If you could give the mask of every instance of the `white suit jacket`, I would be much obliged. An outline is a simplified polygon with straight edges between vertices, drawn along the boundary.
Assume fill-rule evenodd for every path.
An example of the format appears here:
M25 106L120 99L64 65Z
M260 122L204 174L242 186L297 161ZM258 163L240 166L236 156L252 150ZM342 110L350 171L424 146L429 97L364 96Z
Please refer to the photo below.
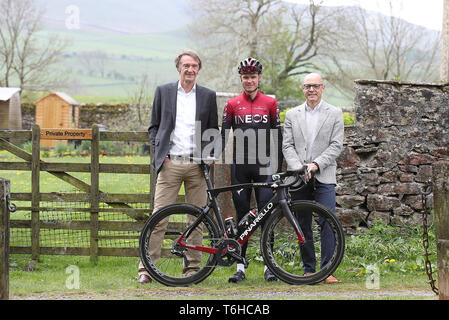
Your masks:
M320 169L316 177L319 182L326 184L336 184L336 160L340 154L343 148L344 134L344 123L342 110L323 101L319 111L319 119L316 128L312 144L312 161L317 163ZM296 170L302 167L306 162L306 148L307 144L306 125L306 103L287 111L284 124L283 147L283 152L287 165L288 170Z

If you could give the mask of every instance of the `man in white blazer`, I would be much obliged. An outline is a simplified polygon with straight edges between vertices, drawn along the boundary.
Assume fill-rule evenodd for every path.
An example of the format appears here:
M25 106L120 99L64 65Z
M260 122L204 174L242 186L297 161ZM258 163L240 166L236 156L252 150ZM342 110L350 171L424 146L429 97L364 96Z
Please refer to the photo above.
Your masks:
M308 169L308 179L310 179L312 170L316 173L315 189L311 184L305 189L291 193L292 200L314 200L329 208L334 214L336 199L335 191L336 179L336 160L343 148L344 132L344 123L342 110L327 103L321 98L325 88L321 75L312 73L305 77L302 87L306 100L304 104L290 110L286 114L284 125L283 152L289 170L296 170L307 164ZM331 231L323 228L321 235L322 254L321 259L321 266L325 265L331 258L334 244ZM316 268L316 260L312 240L310 248L306 244L301 250L303 261L304 273L314 273ZM312 217L311 213L297 212L296 216L306 237L311 236L310 226ZM325 283L341 282L332 275L326 279Z

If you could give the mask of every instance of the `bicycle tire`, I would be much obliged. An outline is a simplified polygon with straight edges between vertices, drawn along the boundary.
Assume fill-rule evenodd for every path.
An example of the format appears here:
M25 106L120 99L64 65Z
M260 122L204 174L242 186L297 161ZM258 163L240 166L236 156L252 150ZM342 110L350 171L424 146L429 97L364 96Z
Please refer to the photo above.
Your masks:
M143 227L139 240L139 249L141 260L145 268L153 279L167 286L187 286L201 282L211 274L217 264L217 260L215 254L186 249L183 251L182 246L180 252L184 252L184 257L180 257L172 251L174 242L184 233L191 221L195 221L202 212L201 208L188 204L172 204L163 208L152 214ZM219 238L219 229L217 224L209 215L205 215L202 224L202 231L200 231L202 236L201 243L197 242L191 244L207 247L216 248ZM157 259L157 253L150 254L150 245L151 241L161 244L161 257ZM155 230L159 224L167 224L167 221L171 222L168 228L164 231L157 238L159 231ZM192 260L196 252L196 258L199 262L199 266L193 266ZM187 220L187 216L190 216L191 220Z
M315 268L314 272L307 272L302 256L302 252L306 249L298 244L298 238L292 225L288 222L280 208L275 210L268 219L265 226L262 231L260 242L262 255L267 266L279 279L287 283L295 285L315 284L324 280L337 269L344 256L345 242L345 238L343 229L340 223L334 214L324 206L314 201L294 201L289 206L291 211L295 216L295 212L313 212L311 222L311 228L313 235L312 241L315 252ZM321 240L320 234L324 225L328 233L328 225L334 238L334 244L331 257L325 265L318 270L318 262L322 259ZM310 239L308 239L310 247Z

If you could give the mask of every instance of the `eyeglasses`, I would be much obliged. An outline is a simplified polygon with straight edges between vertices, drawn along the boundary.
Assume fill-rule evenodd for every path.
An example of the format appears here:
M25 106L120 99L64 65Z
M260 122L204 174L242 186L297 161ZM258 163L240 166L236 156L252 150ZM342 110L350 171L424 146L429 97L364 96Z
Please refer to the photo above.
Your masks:
M322 86L322 84L305 84L302 86L304 90L312 90L310 89L319 90Z

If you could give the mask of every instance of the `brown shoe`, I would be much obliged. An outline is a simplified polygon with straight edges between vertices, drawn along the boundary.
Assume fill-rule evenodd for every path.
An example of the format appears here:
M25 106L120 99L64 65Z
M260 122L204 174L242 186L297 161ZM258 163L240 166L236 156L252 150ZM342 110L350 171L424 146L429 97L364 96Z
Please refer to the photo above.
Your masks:
M147 284L152 282L152 279L147 275L143 274L139 276L138 283L144 285L142 284Z
M331 275L322 282L325 284L330 284L341 283L341 281L337 279L337 278L332 275Z

